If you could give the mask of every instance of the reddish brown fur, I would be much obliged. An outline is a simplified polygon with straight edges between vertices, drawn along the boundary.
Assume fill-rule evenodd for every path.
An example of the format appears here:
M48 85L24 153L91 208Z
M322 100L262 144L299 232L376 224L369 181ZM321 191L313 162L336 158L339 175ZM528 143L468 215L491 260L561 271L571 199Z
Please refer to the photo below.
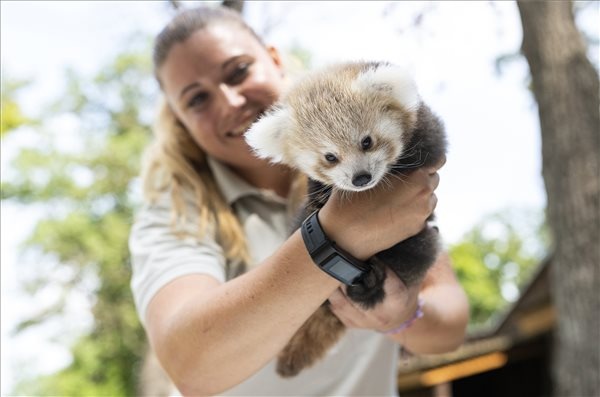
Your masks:
M294 376L304 368L310 366L316 361L322 358L326 353L340 338L345 331L345 327L340 321L331 311L328 305L322 305L304 324L292 338L284 349L280 354L277 364L277 372L284 377L289 377Z

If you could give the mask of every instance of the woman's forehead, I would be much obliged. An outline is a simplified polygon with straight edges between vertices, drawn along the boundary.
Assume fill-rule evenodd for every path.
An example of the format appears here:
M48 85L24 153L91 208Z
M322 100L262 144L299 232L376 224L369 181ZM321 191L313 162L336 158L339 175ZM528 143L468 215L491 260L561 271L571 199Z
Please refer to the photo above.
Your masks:
M179 91L190 79L194 80L201 76L208 76L222 71L228 60L241 55L248 55L254 57L259 56L260 51L265 52L264 47L249 33L238 27L225 25L215 25L195 32L184 41L173 46L159 72L163 85L175 91Z
M196 32L187 39L189 50L200 53L207 58L206 61L223 62L228 58L246 53L251 54L264 49L254 36L245 30L232 24L219 24L217 25L210 25L204 29Z

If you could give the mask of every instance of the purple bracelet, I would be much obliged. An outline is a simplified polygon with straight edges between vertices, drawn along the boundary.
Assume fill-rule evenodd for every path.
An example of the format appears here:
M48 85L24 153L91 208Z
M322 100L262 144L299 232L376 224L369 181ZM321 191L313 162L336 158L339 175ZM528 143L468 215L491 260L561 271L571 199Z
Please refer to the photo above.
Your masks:
M415 312L412 317L404 322L399 326L393 329L383 332L387 335L392 335L397 334L410 327L416 320L424 316L423 308L424 302L422 298L418 298L417 308Z

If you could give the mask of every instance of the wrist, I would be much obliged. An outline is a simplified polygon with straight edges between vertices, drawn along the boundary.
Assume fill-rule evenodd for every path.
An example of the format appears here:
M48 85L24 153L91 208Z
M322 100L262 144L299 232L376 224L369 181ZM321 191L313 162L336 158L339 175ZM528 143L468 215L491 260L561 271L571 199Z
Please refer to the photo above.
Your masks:
M368 271L369 267L365 262L358 260L331 240L324 231L319 221L318 217L319 211L315 211L305 219L301 227L301 234L306 247L314 263L323 271L338 280L347 285L356 285Z
M357 259L365 261L379 251L369 249L365 236L369 235L357 225L357 222L349 222L337 212L332 212L327 204L319 212L318 218L322 228L326 235L340 247Z

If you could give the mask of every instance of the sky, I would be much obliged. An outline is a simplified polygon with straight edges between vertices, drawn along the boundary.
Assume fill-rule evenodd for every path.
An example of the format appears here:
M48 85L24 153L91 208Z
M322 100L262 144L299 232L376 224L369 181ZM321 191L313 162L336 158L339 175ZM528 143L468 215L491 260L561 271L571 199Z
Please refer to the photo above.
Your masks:
M489 214L511 208L543 209L546 201L541 173L540 136L535 102L527 90L528 68L525 59L517 56L504 63L500 74L496 68L496 58L519 53L521 30L516 4L509 2L396 2L269 2L253 1L246 6L248 22L271 43L284 50L298 45L311 53L313 67L354 59L387 61L407 66L414 74L422 97L445 123L450 146L445 167L440 171L441 183L436 192L439 199L436 212L444 240L449 244L455 242L476 223ZM19 98L24 110L32 115L61 91L65 66L90 76L115 54L134 30L156 35L173 13L165 1L40 2L1 1L1 42L2 76L32 79L34 83ZM18 320L35 309L36 301L18 291L19 264L26 259L18 255L18 244L26 238L39 215L35 209L29 211L2 201L1 233L2 303L2 365L1 392L5 396L26 367L30 374L53 371L70 360L63 340L47 336L61 333L62 324L51 324L45 328L15 338L8 332ZM10 173L10 160L20 148L35 145L29 134L15 134L2 141L2 179ZM84 299L69 309L73 314L72 334L85 328L90 320Z

